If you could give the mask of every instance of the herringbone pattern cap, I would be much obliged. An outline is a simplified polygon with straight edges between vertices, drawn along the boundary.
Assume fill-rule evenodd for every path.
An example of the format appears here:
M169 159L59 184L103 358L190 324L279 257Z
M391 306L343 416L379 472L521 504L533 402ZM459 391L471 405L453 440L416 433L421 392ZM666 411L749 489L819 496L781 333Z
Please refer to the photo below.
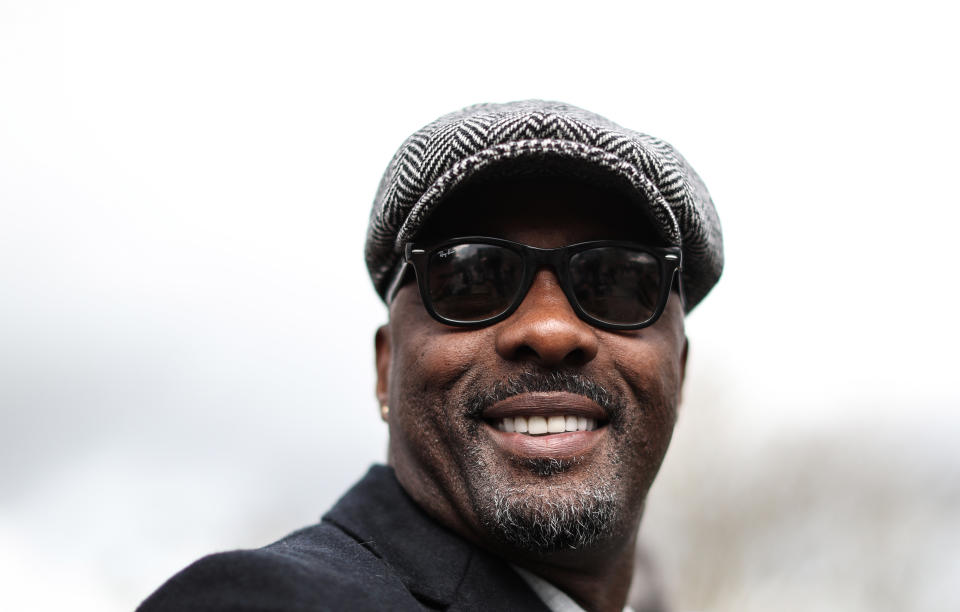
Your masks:
M500 104L480 104L440 117L408 138L393 157L380 183L371 214L365 249L366 263L376 289L383 299L402 256L404 244L413 239L428 217L452 190L473 176L514 165L550 165L559 160L567 168L580 166L609 177L637 192L637 201L666 242L683 248L683 284L688 312L703 299L719 278L723 267L722 229L710 196L701 179L674 148L662 140L624 128L596 114L563 103L533 100Z

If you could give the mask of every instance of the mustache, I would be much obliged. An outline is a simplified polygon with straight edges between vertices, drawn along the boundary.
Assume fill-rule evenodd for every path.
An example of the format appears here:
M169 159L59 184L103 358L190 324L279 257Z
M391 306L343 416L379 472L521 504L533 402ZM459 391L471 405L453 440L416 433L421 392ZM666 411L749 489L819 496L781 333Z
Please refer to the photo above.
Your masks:
M609 391L602 385L590 378L579 373L560 370L547 372L525 371L480 388L471 389L466 400L466 412L469 417L479 419L484 411L491 406L510 397L524 393L547 392L565 392L580 395L588 398L604 409L611 421L618 421L625 408L625 403L618 395Z

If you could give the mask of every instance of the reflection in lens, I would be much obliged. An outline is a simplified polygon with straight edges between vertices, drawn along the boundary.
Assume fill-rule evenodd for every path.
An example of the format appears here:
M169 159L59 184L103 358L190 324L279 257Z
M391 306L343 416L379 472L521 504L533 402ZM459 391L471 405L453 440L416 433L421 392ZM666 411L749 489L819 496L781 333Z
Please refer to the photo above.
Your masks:
M635 324L647 321L654 315L661 292L661 272L657 258L646 252L623 247L598 247L577 253L571 257L569 266L572 288L580 307L588 314L603 321L616 324Z
M496 316L508 308L514 299L522 279L523 261L519 254L503 247L485 244L462 244L440 249L432 254L429 261L429 293L432 304L437 313L446 318L461 321L478 321Z

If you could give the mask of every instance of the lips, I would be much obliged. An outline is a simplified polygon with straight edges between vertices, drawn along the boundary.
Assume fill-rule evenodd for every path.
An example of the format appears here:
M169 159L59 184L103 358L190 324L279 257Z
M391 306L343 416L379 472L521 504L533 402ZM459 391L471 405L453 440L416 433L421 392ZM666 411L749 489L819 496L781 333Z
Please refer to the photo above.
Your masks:
M489 426L487 430L496 446L506 454L522 458L547 458L560 459L571 458L588 454L606 435L607 415L601 406L584 396L565 392L535 392L512 396L489 407L481 415Z

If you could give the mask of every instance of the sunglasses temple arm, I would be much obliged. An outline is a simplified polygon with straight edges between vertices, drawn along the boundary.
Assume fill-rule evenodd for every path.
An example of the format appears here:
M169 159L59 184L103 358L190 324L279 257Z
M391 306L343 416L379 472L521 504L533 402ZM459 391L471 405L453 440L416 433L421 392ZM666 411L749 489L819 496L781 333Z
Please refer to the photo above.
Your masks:
M674 273L676 279L678 291L683 309L685 313L687 310L687 302L684 291L682 278L683 276L682 271L682 267L677 267Z
M404 260L396 273L387 289L385 302L389 306L395 297L396 292L398 291L406 274L410 263Z

